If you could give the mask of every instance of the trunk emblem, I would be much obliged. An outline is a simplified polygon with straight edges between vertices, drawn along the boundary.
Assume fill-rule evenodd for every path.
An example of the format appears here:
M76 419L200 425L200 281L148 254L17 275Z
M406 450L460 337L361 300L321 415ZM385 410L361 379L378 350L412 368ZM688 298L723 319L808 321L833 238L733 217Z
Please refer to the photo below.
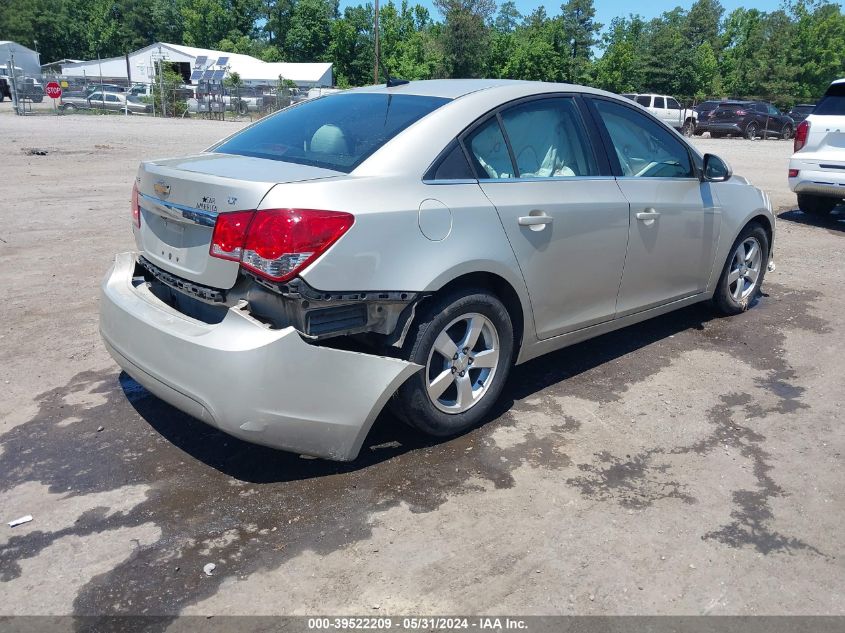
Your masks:
M165 197L169 195L171 187L163 181L159 181L154 184L154 189L157 194L163 197Z

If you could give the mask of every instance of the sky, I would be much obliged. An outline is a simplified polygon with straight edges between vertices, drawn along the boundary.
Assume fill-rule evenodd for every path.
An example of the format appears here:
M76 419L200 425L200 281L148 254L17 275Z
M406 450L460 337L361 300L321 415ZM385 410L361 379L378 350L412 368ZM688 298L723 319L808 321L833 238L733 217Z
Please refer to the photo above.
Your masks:
M626 16L632 13L638 14L647 19L651 19L678 6L688 10L695 0L647 0L638 2L634 0L594 0L596 11L596 21L607 27L614 16ZM770 11L778 9L781 4L780 0L721 0L726 15L737 8L756 8L763 11ZM515 0L518 9L523 15L527 15L542 4L546 7L547 13L551 16L559 14L562 2L535 0ZM434 17L440 20L440 15L434 8L431 0L409 0L409 4L417 3L428 7ZM340 7L342 11L346 6L363 4L368 0L340 0ZM395 4L400 5L402 0L393 0ZM499 5L504 0L496 0ZM388 0L379 0L384 4Z

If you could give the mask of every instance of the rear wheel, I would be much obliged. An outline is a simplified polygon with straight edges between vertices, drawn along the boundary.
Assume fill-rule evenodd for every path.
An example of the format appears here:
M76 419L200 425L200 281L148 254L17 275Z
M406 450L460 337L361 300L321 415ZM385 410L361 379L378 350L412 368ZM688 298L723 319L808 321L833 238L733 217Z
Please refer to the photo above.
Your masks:
M725 264L713 298L713 305L721 314L734 315L747 310L760 290L768 263L769 249L768 237L763 227L756 223L751 223L745 227L733 244Z
M793 135L793 129L791 125L788 124L783 127L782 136L781 134L782 139L787 140L791 139Z
M512 323L508 311L497 297L480 288L456 291L432 300L406 342L406 359L424 367L401 386L391 401L391 409L408 424L430 435L442 437L458 434L478 424L490 411L501 393L511 366L514 345Z
M752 121L752 122L748 124L745 130L744 134L745 138L749 140L753 140L757 138L758 134L758 127L756 123Z
M800 210L806 214L816 216L825 216L831 213L836 206L842 201L838 199L807 194L797 194L798 205Z

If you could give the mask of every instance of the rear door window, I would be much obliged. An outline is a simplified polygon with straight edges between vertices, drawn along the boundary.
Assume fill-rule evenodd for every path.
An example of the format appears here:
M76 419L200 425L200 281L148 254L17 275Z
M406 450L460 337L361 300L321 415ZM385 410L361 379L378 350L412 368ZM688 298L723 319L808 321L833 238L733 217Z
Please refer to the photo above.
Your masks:
M594 103L606 128L618 159L623 177L632 177L692 178L695 174L688 150L684 144L665 128L641 113L624 105L601 99L595 99Z
M664 97L655 97L654 100L654 107L662 109L666 107L665 105L665 101Z
M812 111L812 115L830 115L841 116L845 115L845 82L830 85L824 96Z
M369 93L347 93L314 99L284 110L260 121L213 148L215 152L248 156L322 167L346 173L350 172L373 153L406 128L448 102L447 98L399 94Z
M516 172L519 178L537 178L591 176L598 175L598 170L575 100L570 97L540 99L517 105L502 112L502 123L516 163Z
M647 95L637 96L636 101L637 103L645 107L650 107L651 105L651 96Z

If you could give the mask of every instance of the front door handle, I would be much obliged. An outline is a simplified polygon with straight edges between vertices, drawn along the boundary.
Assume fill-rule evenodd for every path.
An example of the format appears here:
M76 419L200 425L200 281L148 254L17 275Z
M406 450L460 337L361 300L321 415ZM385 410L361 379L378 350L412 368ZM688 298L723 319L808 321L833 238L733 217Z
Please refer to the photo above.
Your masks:
M636 215L637 220L642 221L647 227L654 223L656 219L660 216L660 213L653 209L649 209L642 212L638 212Z
M547 225L553 223L553 217L546 215L531 215L527 216L518 217L518 224L521 226L530 226Z

